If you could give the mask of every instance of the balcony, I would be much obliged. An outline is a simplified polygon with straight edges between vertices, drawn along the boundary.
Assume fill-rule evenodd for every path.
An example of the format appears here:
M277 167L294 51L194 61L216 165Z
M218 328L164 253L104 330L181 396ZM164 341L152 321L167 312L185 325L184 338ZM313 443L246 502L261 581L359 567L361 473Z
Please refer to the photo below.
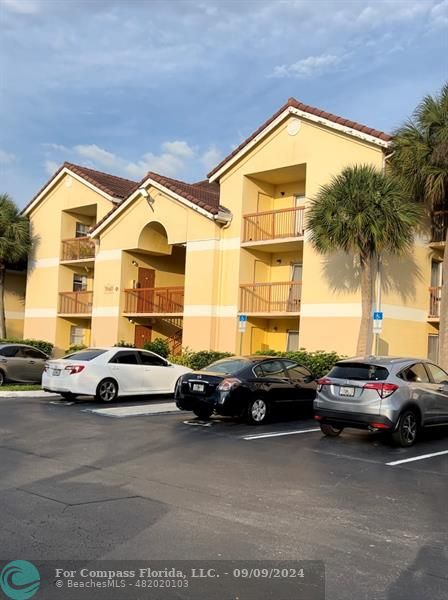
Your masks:
M436 287L429 287L430 296L430 300L429 313L428 317L430 321L431 320L438 321L440 318L440 312L441 290L442 290L441 286Z
M125 308L124 313L128 315L173 315L182 316L184 307L184 287L161 287L157 288L145 288L125 289Z
M241 298L240 305L240 312L246 314L254 316L274 316L291 317L298 316L300 312L301 293L302 285L302 281L289 281L291 282L271 283L264 283L242 284L240 287Z
M444 245L446 241L447 230L448 226L448 211L434 211L432 215L431 240L431 245L440 246Z
M278 249L286 250L285 245L296 245L298 240L304 236L304 219L305 211L303 207L293 207L279 210L257 213L247 214L243 216L243 234L242 247L256 247L260 250L274 251Z
M92 312L93 291L78 291L76 292L59 292L59 315L81 316L90 317Z
M76 237L78 238L73 238L62 240L61 251L61 262L67 263L76 262L77 264L81 262L90 262L94 260L95 254L95 244L90 237Z

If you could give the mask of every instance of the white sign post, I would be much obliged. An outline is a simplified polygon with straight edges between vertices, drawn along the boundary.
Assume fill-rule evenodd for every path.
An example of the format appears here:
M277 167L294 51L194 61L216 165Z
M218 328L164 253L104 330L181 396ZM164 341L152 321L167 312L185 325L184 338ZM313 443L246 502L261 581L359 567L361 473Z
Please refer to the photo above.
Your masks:
M238 321L240 337L240 355L242 355L243 339L243 335L246 330L247 324L247 315L242 314L238 316Z

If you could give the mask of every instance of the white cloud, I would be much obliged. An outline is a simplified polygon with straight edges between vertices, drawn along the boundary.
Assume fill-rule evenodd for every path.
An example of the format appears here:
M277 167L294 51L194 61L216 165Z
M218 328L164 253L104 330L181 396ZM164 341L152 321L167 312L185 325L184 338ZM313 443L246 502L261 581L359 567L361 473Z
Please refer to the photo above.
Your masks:
M52 175L57 171L60 166L60 164L55 161L50 160L46 160L44 164L46 173L51 176Z
M0 0L0 9L3 5L7 9L8 9L12 12L23 14L34 14L39 12L41 8L41 3L37 0Z
M271 76L279 78L309 78L315 76L319 76L330 70L338 69L344 61L345 57L337 56L333 54L324 54L316 56L309 56L294 63L287 65L276 66Z
M431 10L430 15L430 21L433 27L437 28L444 27L448 27L448 0L443 0L443 1L434 6Z
M0 164L10 164L16 161L16 156L1 149L0 150Z
M190 158L194 157L195 153L194 148L190 147L188 143L184 141L173 141L171 142L166 142L162 144L162 148L167 152L171 154L177 155L184 158Z
M201 158L201 161L207 171L208 171L215 167L220 161L222 157L222 154L216 146L212 145L205 151Z
M44 164L47 173L52 174L58 167L60 163L48 157L49 149L54 154L61 155L61 162L65 159L83 164L92 168L103 169L114 174L134 179L140 179L149 171L153 171L169 177L181 177L190 169L199 164L207 170L216 165L221 155L216 146L212 145L202 152L197 148L193 148L188 142L180 140L162 142L159 154L150 152L144 154L137 160L131 161L95 144L80 144L70 148L56 144L47 143L43 145L46 149L47 159Z

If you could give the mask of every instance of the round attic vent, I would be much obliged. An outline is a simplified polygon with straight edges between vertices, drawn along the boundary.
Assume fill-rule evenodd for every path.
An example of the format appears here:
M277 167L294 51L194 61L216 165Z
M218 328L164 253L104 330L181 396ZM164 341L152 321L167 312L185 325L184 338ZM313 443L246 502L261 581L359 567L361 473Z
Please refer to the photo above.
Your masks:
M295 118L289 120L287 127L287 131L289 135L294 136L299 132L301 123L299 119Z

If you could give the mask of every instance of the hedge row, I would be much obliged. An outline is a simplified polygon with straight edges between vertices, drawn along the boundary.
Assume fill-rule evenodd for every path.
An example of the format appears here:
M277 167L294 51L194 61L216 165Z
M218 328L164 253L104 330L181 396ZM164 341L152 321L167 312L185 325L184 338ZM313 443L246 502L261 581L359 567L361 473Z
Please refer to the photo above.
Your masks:
M17 344L25 344L36 348L40 350L49 356L53 353L54 344L43 340L29 339L8 338L0 339L0 344L10 343Z
M332 368L335 363L343 357L334 352L315 351L309 352L304 349L294 352L282 352L271 350L260 351L256 353L260 355L287 358L296 361L310 369L317 377L323 376ZM208 351L204 351L194 352L186 349L180 355L170 356L169 360L174 363L188 367L194 370L198 370L206 367L217 360L228 357L233 356L231 353Z

